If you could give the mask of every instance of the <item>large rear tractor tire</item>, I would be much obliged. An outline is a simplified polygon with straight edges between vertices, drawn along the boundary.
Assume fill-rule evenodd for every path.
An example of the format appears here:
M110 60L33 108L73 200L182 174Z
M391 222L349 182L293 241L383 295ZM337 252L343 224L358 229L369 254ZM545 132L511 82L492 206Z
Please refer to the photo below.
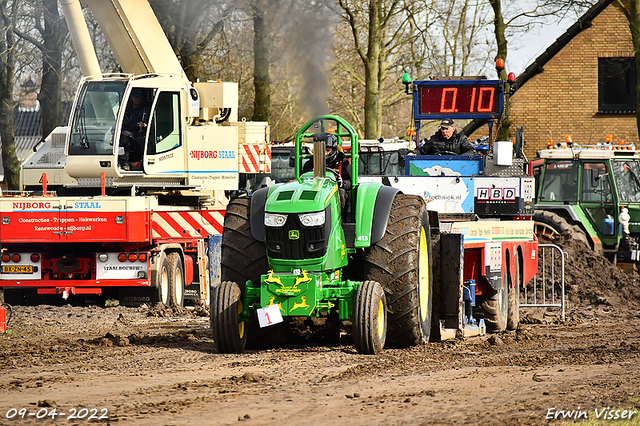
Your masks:
M589 245L589 241L586 235L578 225L572 225L563 217L553 212L541 210L535 210L534 215L534 230L540 242L547 243L552 243L558 236L566 234L570 235L573 239L584 242L585 244Z
M170 288L169 281L170 283L169 274L169 265L168 260L166 255L163 251L158 258L158 268L155 276L156 298L156 303L161 303L167 306L169 305L169 300Z
M245 322L238 321L238 315L243 309L240 289L235 282L223 281L219 286L214 289L215 294L210 307L213 327L213 339L219 353L233 353L237 354L243 352L246 342L246 331Z
M520 290L522 286L522 276L520 255L517 254L515 264L515 271L513 279L514 287L509 289L508 298L508 312L506 329L512 331L517 329L519 324L519 308Z
M387 330L386 300L383 288L379 283L372 281L366 281L358 287L354 300L352 321L353 323L352 334L354 345L358 353L363 354L377 354L381 353L385 345Z
M178 253L172 252L167 256L169 267L169 306L175 306L179 307L184 306L184 291L185 285L184 268L181 257Z
M269 266L264 242L254 239L251 231L249 218L251 198L243 197L232 200L227 206L223 228L221 247L221 281L235 281L243 292L248 279L254 282L260 279L260 276L268 271Z
M241 197L231 201L227 206L223 228L221 247L221 281L231 281L236 283L244 296L246 281L250 280L255 283L259 282L261 275L266 273L270 269L267 257L265 243L254 238L251 232L250 221L250 211L251 199L247 197ZM263 328L259 327L257 316L252 313L247 326L247 333L249 337L247 344L248 348L257 349L284 345L286 339L285 330L286 322ZM211 318L212 330L215 326L213 318Z
M381 240L375 243L365 252L364 259L365 279L378 282L383 287L386 296L388 313L388 327L387 336L388 344L397 347L405 347L427 342L431 332L432 300L433 295L431 241L428 215L424 201L420 196L398 194L393 201L385 233Z

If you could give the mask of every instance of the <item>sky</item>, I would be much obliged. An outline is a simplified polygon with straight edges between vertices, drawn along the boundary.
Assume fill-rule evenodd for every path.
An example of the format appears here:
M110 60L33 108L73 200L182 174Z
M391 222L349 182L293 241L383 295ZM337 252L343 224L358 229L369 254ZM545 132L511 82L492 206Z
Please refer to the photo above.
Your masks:
M527 34L519 37L517 42L510 40L508 46L507 65L506 67L508 72L514 72L517 76L553 43L559 37L572 25L575 23L580 15L571 13L562 18L549 18L549 20L543 27L537 27ZM529 0L519 0L523 3L527 3Z

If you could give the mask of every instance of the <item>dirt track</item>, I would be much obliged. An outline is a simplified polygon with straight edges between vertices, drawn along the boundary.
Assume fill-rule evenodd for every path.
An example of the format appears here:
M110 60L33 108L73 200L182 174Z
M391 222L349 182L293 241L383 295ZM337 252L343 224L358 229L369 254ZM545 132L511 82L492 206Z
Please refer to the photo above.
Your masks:
M389 349L379 356L357 355L348 340L332 345L310 344L291 345L281 349L248 352L235 356L217 354L210 334L208 317L186 310L174 312L164 308L110 308L61 306L15 307L8 334L0 335L0 424L74 424L86 421L69 421L67 417L83 408L96 410L96 417L106 413L110 424L178 425L245 424L349 424L353 425L394 424L559 424L562 420L546 420L561 410L594 420L606 407L636 410L631 419L640 425L640 317L638 313L638 283L603 264L597 278L582 278L586 271L581 252L571 252L574 263L567 266L571 306L566 323L559 322L556 312L523 311L523 323L517 332L431 344L408 349ZM35 413L51 412L54 407L60 415L54 420L36 421ZM12 408L28 410L24 419L8 420L7 414L13 415ZM588 258L589 265L597 270L599 261Z

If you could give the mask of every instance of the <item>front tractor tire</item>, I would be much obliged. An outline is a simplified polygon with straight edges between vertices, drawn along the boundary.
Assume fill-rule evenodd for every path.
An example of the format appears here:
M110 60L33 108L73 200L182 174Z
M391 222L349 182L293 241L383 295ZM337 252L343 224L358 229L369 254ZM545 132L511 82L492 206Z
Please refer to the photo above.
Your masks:
M244 350L246 342L246 331L245 322L239 321L238 314L243 310L240 287L234 282L224 281L213 290L215 293L212 298L212 302L210 307L213 330L213 339L219 353L232 353L236 354L240 353Z
M266 274L269 269L265 243L254 238L251 231L250 216L251 199L247 197L241 197L230 201L226 210L221 243L221 280L235 282L243 296L248 279L255 283L259 283L262 274ZM249 338L246 347L252 349L259 349L284 345L286 341L285 322L260 329L256 314L252 312L246 327ZM215 326L215 320L212 315L210 321L212 330ZM212 304L214 298L212 289Z
M381 240L373 244L364 254L365 279L380 283L385 292L388 309L388 344L397 347L405 347L428 342L431 330L433 292L431 242L428 215L423 198L413 195L397 194L392 204L386 229Z
M387 332L387 313L386 299L383 288L379 283L372 281L366 281L357 288L353 304L352 329L352 335L355 347L358 353L363 354L378 354L382 352L385 344Z

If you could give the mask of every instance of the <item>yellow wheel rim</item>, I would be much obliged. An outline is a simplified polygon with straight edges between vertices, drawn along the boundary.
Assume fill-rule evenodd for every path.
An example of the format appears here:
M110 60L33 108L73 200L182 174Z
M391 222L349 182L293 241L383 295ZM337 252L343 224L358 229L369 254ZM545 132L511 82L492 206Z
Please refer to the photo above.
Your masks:
M418 287L420 306L420 317L423 322L427 320L429 295L429 258L428 253L429 248L427 243L427 239L424 227L421 226L419 248L418 271Z
M245 322L238 322L238 327L239 337L242 339L244 337L245 327ZM243 309L243 305L241 300L238 300L238 314L240 314L241 313Z
M378 314L378 336L379 340L382 340L384 335L385 313L384 305L382 300L381 299L379 303Z

